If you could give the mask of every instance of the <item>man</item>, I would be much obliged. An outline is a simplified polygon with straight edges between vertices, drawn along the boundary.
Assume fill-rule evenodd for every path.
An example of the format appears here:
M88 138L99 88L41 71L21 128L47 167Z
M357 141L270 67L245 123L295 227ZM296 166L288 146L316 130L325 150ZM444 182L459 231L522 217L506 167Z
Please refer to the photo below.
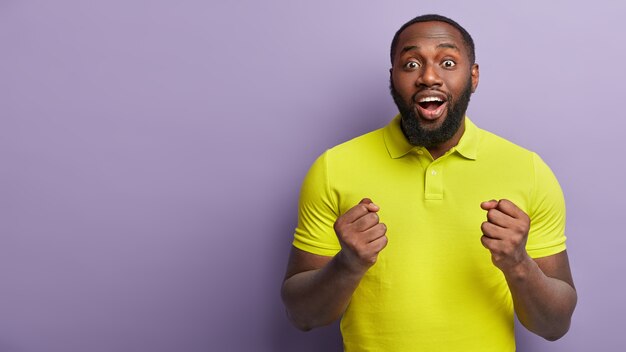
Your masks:
M340 318L345 351L514 351L513 313L531 331L549 340L555 340L567 333L577 298L565 248L565 210L562 192L553 174L537 155L476 127L465 115L470 96L477 89L479 74L471 36L453 20L437 15L418 16L400 28L392 41L390 80L391 94L401 113L388 126L337 146L325 152L313 165L303 183L299 207L299 220L281 294L291 321L303 331L326 325Z

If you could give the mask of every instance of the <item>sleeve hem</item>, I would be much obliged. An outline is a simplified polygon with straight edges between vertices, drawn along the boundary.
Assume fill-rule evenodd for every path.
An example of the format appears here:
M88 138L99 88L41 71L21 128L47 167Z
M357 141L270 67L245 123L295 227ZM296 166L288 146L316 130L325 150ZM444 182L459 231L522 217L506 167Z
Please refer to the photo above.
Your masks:
M533 247L527 247L527 252L532 259L546 257L552 255L557 254L566 250L565 238L563 238L543 246L539 247L531 248Z
M318 255L323 256L329 256L331 257L336 255L341 249L333 246L325 246L320 243L307 241L306 242L296 237L292 243L294 247L307 252Z

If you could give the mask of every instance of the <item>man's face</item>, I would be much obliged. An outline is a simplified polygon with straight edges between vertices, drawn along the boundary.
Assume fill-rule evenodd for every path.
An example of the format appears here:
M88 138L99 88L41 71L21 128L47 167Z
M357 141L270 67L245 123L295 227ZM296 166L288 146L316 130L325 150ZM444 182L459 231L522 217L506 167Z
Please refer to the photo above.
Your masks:
M402 130L411 144L430 148L452 141L455 146L462 133L461 127L470 97L477 87L478 81L478 65L470 63L468 52L460 32L452 26L443 22L421 22L409 26L400 34L391 71L390 86L392 96L402 116Z

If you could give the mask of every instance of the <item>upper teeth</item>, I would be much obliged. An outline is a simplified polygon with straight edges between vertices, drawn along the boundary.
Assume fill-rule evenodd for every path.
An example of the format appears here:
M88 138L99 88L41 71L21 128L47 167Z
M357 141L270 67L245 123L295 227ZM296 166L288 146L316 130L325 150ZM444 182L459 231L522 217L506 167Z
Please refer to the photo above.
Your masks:
M437 97L427 97L420 99L419 103L420 102L434 102L432 101L442 102L443 100Z

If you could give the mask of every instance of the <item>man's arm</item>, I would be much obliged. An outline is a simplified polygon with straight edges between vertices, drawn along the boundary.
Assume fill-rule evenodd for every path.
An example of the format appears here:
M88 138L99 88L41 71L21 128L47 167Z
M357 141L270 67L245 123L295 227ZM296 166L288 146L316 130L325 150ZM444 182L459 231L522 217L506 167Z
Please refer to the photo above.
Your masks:
M525 248L531 221L528 216L514 204L508 200L492 201L481 203L482 208L487 211L487 221L483 223L481 229L483 233L481 240L483 244L491 252L493 263L503 272L511 292L516 313L521 323L529 330L551 341L559 339L568 331L573 313L577 300L577 295L573 282L566 251L550 256L533 260L527 253Z
M330 324L341 316L345 310L360 281L370 267L375 264L378 254L387 245L386 226L380 222L376 212L380 209L368 199L363 199L360 203L338 218L334 226L335 230L342 248L339 253L333 257L318 256L292 247L286 273L281 292L282 298L287 310L288 315L293 324L303 330L309 330L316 327Z

